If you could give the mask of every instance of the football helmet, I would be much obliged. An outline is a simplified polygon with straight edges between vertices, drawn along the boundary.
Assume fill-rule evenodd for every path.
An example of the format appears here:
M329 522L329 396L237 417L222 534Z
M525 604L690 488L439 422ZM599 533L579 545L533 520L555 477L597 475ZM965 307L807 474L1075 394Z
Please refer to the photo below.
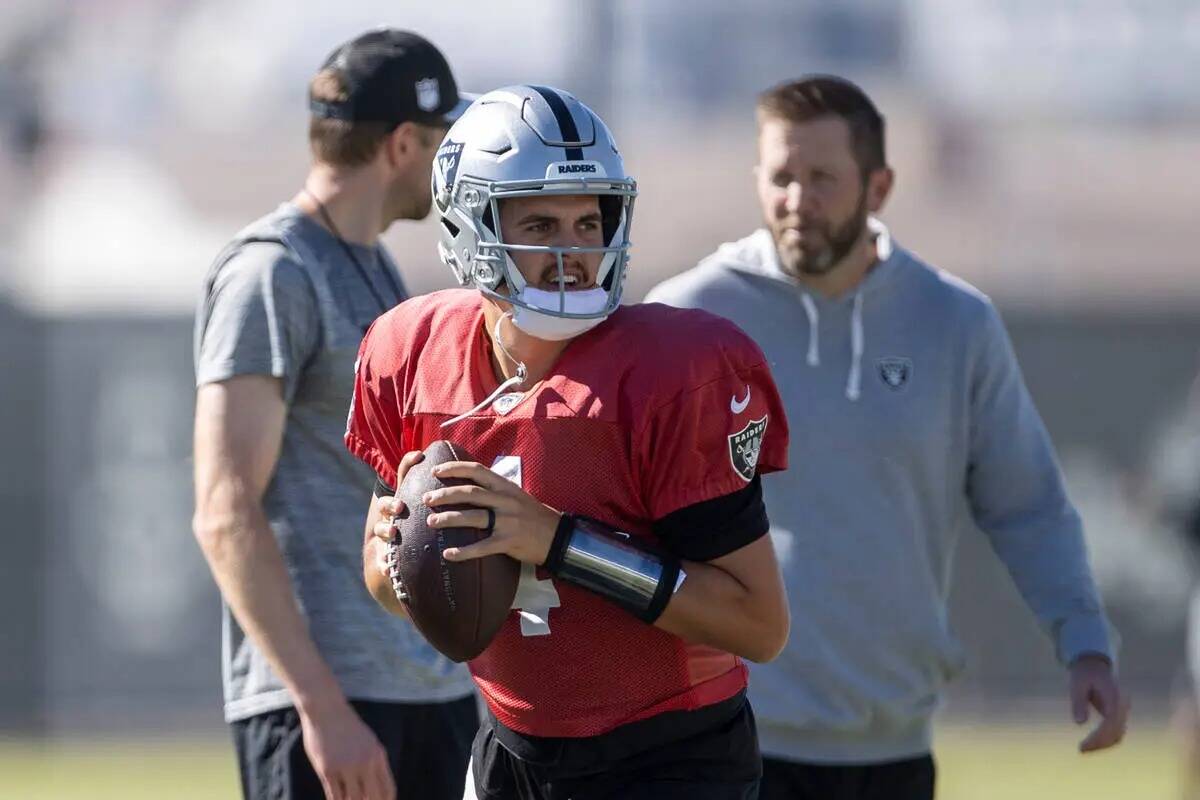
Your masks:
M540 315L599 322L612 313L620 302L630 245L629 234L637 183L628 175L609 129L590 108L565 91L542 86L518 85L496 90L480 96L449 130L437 152L432 169L432 194L440 219L439 254L462 286L473 286L486 295L525 310L525 317ZM499 228L499 201L509 198L536 195L596 195L601 209L603 247L561 247L506 244ZM581 303L582 297L570 298L562 265L565 253L603 252L595 284L604 294ZM558 268L558 291L550 293L529 287L510 256L517 250L554 253Z

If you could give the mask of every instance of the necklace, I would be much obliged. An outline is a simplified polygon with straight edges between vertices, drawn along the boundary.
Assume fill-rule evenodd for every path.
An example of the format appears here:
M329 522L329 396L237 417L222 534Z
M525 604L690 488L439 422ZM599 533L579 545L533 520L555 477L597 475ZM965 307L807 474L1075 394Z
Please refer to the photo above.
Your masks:
M313 201L323 221L353 265L357 273L372 295L382 314L401 301L403 293L391 272L383 262L376 245L374 250L376 262L388 283L395 299L390 305L377 290L367 270L357 257L349 244L342 236L323 203L304 186L302 192Z

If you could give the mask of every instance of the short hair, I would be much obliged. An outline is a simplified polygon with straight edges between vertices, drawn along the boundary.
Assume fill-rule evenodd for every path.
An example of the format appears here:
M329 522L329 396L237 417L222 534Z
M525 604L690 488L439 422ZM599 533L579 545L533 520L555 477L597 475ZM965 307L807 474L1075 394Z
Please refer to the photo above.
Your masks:
M374 159L385 139L397 126L392 123L352 121L314 116L310 118L308 136L313 155L320 161L333 166L342 167L362 166ZM323 69L315 75L310 83L309 90L311 99L326 102L344 102L350 98L340 74L336 69Z
M850 81L831 75L815 75L782 83L766 90L758 96L756 108L759 127L768 119L778 119L786 122L801 123L832 116L844 119L850 133L852 151L864 177L871 172L887 165L885 153L885 120L865 92Z

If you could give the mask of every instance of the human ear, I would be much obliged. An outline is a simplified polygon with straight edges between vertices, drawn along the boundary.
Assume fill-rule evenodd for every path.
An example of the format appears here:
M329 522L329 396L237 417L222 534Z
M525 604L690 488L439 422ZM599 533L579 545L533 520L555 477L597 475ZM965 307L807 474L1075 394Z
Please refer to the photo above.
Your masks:
M875 170L869 176L866 189L867 193L867 209L872 213L880 211L886 203L894 184L895 178L894 169L886 166Z

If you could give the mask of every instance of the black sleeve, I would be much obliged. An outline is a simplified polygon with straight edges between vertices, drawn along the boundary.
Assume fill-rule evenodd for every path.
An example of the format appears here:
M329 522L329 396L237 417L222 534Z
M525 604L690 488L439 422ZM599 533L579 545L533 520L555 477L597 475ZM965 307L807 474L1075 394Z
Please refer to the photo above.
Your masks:
M669 552L685 560L707 562L735 551L758 539L769 531L769 523L762 497L760 477L756 475L747 486L737 491L679 509L653 523L653 531Z
M397 491L386 482L380 476L376 475L376 479L373 491L373 496L377 497L394 496Z

